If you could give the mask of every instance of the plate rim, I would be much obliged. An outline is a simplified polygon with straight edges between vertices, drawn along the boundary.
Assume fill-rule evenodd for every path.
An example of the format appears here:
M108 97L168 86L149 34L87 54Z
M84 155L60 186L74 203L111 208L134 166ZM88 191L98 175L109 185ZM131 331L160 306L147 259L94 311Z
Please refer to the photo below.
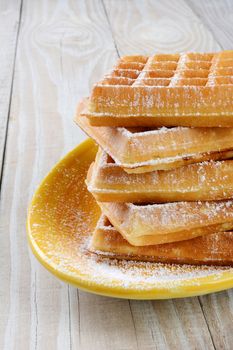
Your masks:
M26 227L27 229L27 237L29 245L33 253L40 263L51 273L64 282L72 285L85 291L105 296L129 299L147 300L166 299L190 297L212 293L225 290L233 287L233 270L214 273L210 275L184 279L172 287L166 286L166 281L159 286L158 284L149 289L105 285L82 276L81 270L78 275L73 276L72 274L58 269L45 255L38 246L32 234L31 225L31 216L32 208L42 187L54 173L58 167L59 167L69 159L75 155L77 156L88 151L92 147L95 145L94 141L89 138L82 142L60 159L51 169L41 182L35 191L28 207Z

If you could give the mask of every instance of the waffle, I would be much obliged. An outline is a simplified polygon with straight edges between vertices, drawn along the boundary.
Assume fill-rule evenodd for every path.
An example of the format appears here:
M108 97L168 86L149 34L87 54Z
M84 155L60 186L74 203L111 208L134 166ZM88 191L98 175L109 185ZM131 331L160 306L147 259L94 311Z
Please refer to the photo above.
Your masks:
M156 170L165 170L188 164L211 159L224 159L233 157L233 128L187 128L183 127L165 128L150 130L144 130L140 128L132 130L124 128L102 127L95 127L90 125L88 118L81 116L82 112L86 107L88 101L84 100L78 107L77 114L75 120L80 127L106 151L119 166L123 167L126 172L131 173L135 173L146 172Z
M98 202L103 214L108 218L111 223L122 235L130 244L137 246L142 246L167 243L191 239L200 236L211 233L222 231L227 231L233 229L233 200L228 201L196 202L181 202L147 205L137 205L130 203L118 203Z
M98 83L93 88L87 113L83 113L90 119L91 125L108 126L181 126L204 127L233 127L233 51L224 51L215 53L157 54L151 57L143 56L127 56L120 59L114 69Z
M90 168L87 177L88 190L93 194L97 201L116 202L131 202L138 203L188 201L204 201L228 199L233 197L233 160L217 161L213 161L193 164L168 171L156 171L144 174L128 174L120 167L113 162L107 154L99 149L95 161Z
M106 217L102 215L98 223L91 241L91 244L89 250L97 255L114 259L120 259L155 262L199 265L203 264L208 265L233 265L233 232L222 232L214 233L203 236L197 237L191 240L164 244L144 247L138 247L130 245L117 231L110 223Z

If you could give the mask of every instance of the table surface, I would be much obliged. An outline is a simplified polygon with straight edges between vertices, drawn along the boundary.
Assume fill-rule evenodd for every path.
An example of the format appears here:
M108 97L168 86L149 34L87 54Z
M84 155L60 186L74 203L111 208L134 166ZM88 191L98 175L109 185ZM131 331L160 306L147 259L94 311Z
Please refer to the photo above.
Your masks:
M1 183L0 222L0 299L0 349L9 350L86 349L120 350L141 349L233 349L233 294L231 290L200 297L163 301L135 301L115 299L88 294L60 282L39 265L28 249L25 230L26 210L34 190L40 181L59 158L83 140L85 136L74 124L72 120L76 104L81 97L88 96L91 87L114 63L119 56L127 54L184 51L212 51L222 49L232 49L233 4L232 0L181 0L171 1L115 0L65 1L1 0L0 7L0 174Z

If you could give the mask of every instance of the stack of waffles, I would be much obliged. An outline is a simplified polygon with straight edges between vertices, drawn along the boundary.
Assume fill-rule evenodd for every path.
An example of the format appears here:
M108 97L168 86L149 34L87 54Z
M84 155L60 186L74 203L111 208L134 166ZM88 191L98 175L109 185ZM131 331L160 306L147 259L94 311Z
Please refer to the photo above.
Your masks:
M90 99L83 100L78 107L76 122L100 146L95 161L90 168L86 180L88 188L95 198L102 212L88 249L95 254L111 258L169 263L233 265L233 50L213 53L158 54L151 57L143 56L127 56L120 59L112 71L93 87Z

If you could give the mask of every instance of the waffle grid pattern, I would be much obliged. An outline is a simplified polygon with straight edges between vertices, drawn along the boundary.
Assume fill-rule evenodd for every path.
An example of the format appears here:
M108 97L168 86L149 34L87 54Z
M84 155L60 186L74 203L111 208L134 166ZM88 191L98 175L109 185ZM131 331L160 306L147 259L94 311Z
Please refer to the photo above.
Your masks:
M207 86L226 85L233 84L233 51L224 51L215 54L209 53L197 53L175 54L158 54L151 57L143 56L126 56L120 59L118 63L110 74L105 77L100 84L106 85L137 86L177 87L180 86Z

